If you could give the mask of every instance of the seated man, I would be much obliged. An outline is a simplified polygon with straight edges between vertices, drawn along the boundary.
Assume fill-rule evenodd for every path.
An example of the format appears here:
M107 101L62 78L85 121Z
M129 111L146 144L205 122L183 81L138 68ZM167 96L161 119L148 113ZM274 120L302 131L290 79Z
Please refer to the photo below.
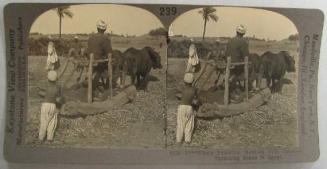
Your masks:
M111 42L109 36L105 34L105 32L107 28L107 24L102 20L99 20L97 24L97 31L99 32L91 36L88 40L88 46L87 53L88 55L92 53L94 54L94 60L104 59L108 59L108 54L113 52L112 51ZM108 77L107 72L108 67L108 63L106 62L101 62L103 63L98 63L96 67L94 67L95 74L94 81L94 89L97 89L101 92L99 93L103 92L104 88L104 77ZM102 81L102 85L101 86L100 80Z
M249 47L248 43L244 37L243 37L246 32L246 28L242 25L239 25L236 29L236 36L229 40L227 47L226 55L227 57L231 57L231 63L239 62L243 62L245 57L250 55L249 54ZM236 83L242 79L243 79L244 67L244 65L238 65L231 68L230 73L231 81L229 87L230 85L230 95L231 101L235 101L237 102L241 101L240 98L240 87Z

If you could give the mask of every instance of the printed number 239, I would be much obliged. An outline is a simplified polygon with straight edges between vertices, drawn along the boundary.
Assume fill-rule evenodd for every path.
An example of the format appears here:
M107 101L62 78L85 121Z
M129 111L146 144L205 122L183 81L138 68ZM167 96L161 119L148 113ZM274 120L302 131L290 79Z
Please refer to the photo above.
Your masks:
M160 15L163 16L167 16L176 15L177 11L177 8L175 7L160 7Z

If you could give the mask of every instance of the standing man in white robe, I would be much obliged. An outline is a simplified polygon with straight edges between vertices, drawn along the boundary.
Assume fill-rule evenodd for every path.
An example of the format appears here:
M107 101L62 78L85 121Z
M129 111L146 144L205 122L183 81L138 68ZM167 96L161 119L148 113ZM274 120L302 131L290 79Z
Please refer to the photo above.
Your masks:
M47 38L49 39L48 48L47 52L48 52L46 68L47 71L55 70L59 68L58 62L59 63L58 55L57 55L54 42L52 41L52 37L50 36Z
M199 64L199 60L196 47L195 46L194 41L195 40L191 39L191 43L189 49L189 58L187 64L186 73L194 73L195 71L195 66Z

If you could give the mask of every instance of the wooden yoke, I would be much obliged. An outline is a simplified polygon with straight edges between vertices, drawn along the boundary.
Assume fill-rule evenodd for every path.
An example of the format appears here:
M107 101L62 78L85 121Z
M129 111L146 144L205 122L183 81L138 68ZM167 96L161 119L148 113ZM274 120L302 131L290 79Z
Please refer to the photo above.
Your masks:
M94 55L92 52L90 55L89 63L88 74L88 94L87 92L88 103L92 103L93 99L92 84L93 79L92 77L93 73L93 69Z
M109 81L110 95L110 99L112 99L113 95L113 91L112 78L113 80L112 75L113 75L112 70L113 70L112 67L112 53L108 53L108 71Z

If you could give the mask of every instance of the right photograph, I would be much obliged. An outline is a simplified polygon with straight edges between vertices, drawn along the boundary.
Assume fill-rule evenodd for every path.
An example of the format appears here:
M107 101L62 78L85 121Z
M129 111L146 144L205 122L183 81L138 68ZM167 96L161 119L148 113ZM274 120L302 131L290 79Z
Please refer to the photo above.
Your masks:
M298 129L298 116L297 95L299 52L299 35L297 29L290 19L276 12L262 9L238 7L204 7L191 10L177 17L170 26L169 33L167 79L167 128L166 132L168 149L210 149L214 148L223 149L244 148L248 149L265 148L276 148L286 150L294 149L299 147Z

